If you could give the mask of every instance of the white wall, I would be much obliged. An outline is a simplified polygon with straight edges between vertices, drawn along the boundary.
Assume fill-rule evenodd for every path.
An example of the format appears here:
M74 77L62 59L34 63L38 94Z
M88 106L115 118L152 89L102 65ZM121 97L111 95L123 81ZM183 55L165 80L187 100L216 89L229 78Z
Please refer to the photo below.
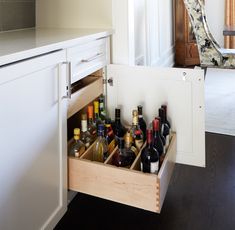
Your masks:
M223 34L224 20L225 4L225 0L205 0L206 14L208 22L211 32L212 33L214 37L220 45L222 48L224 45L224 39Z
M112 0L36 0L36 26L39 27L76 28L98 28L96 27L105 28L112 28Z

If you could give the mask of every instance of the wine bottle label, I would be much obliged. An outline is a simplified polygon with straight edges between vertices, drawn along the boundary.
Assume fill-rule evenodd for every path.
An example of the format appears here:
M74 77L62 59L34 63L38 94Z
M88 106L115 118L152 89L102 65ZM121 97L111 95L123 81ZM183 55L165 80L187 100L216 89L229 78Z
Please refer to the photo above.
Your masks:
M113 139L108 146L108 152L110 155L113 151L115 147L115 139Z
M138 155L138 150L133 146L131 146L131 151L135 153L135 157L136 156Z
M155 162L151 162L150 165L150 172L156 174L158 173L159 167L159 161Z
M135 145L138 151L140 150L143 144L143 140L141 139L137 140L139 139L135 139Z
M84 146L82 147L78 150L75 150L74 154L76 158L80 157L85 151L85 147Z

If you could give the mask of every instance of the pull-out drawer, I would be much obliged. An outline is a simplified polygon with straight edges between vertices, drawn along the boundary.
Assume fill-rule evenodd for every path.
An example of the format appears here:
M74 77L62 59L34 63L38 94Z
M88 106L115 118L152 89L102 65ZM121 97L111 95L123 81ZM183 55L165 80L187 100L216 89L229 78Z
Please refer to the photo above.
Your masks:
M89 76L84 78L77 82L77 85L74 86L74 88L77 88L75 92L71 94L71 98L68 102L68 111L67 115L68 119L70 117L80 110L101 94L103 93L103 79L102 77L97 75L98 76Z
M72 66L72 70L71 83L73 83L90 74L102 68L108 64L109 58L108 51L107 53L108 47L108 38L103 38L96 40L80 45L67 49L67 60L71 62Z
M69 189L96 196L102 198L125 204L158 213L160 213L168 187L171 176L173 172L176 155L176 134L173 134L167 153L159 171L158 175L140 172L140 152L130 168L131 169L117 167L110 164L111 158L115 151L115 149L106 162L102 163L91 161L92 150L92 146L79 158L68 157L68 175Z

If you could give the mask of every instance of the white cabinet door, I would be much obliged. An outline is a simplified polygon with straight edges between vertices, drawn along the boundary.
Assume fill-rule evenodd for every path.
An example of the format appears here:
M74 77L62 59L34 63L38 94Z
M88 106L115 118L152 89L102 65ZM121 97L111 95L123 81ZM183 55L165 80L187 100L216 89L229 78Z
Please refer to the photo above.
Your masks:
M173 130L177 135L177 155L176 162L185 164L205 167L205 146L204 95L204 74L202 70L171 68L132 67L119 65L109 65L107 68L107 79L113 78L113 86L107 85L107 107L110 115L114 119L114 110L116 106L121 106L121 116L126 124L131 122L132 110L137 108L139 104L143 105L143 111L148 123L156 116L158 116L158 108L164 103L168 103L168 114Z
M67 174L66 164L67 160L66 147L66 100L61 99L64 94L65 82L64 65L58 65L64 61L66 56L64 51L60 51L0 68L0 149L0 182L1 186L0 193L0 229L22 229L27 230L52 228L66 211L67 189L66 172Z

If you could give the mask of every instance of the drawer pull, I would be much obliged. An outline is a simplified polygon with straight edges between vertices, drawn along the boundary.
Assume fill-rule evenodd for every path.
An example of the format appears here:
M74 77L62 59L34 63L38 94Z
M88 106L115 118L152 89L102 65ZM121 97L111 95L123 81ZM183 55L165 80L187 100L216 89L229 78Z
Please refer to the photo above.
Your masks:
M97 54L91 57L86 59L82 59L81 62L87 62L85 63L90 62L104 55L102 54L104 53L97 53Z
M72 71L72 66L71 62L66 62L68 61L62 63L67 65L67 96L62 97L65 98L71 99L72 89L71 85Z

